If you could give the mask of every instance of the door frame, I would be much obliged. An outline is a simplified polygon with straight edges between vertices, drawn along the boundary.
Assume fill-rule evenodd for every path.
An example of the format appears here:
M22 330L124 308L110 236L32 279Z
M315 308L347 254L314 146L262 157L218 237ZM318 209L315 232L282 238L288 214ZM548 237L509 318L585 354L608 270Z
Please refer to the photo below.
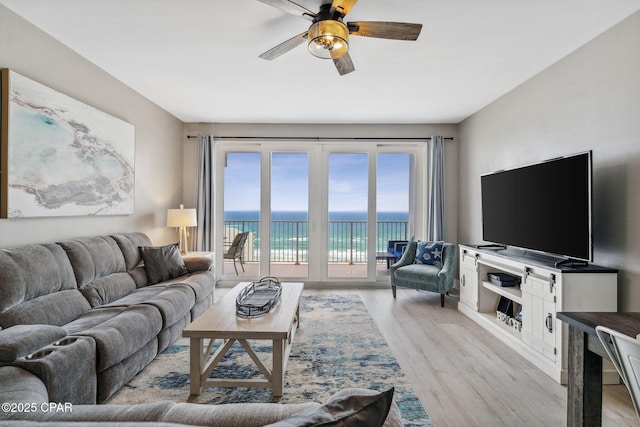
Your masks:
M352 278L328 277L328 186L328 159L330 153L367 153L369 166L368 175L368 236L376 236L377 162L377 154L386 153L406 153L411 155L410 168L409 209L409 236L421 236L425 229L426 219L426 164L427 146L426 141L407 142L403 141L360 140L347 144L341 139L331 139L314 141L300 140L273 141L269 140L252 142L227 140L215 142L214 203L214 241L216 256L216 268L223 268L223 243L221 237L224 230L224 169L227 152L252 152L261 154L260 212L271 212L271 153L308 153L309 159L308 255L309 265L307 278L283 278L283 280L304 280L308 283L316 283L331 286L336 282L353 285L378 283L388 285L388 277L376 278L375 254L376 238L368 238L368 259L375 262L367 262L367 277ZM260 254L270 254L270 215L260 214ZM270 268L270 256L260 256L260 276L267 276ZM237 278L218 275L221 284L238 282ZM260 278L247 278L247 280L256 280ZM319 197L311 196L319 193Z

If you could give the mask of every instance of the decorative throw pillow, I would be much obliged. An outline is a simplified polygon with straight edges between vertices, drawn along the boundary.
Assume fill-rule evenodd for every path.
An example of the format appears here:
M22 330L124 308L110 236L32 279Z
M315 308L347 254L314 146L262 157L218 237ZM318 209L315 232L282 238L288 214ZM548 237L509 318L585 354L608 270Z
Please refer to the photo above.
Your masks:
M310 411L305 411L264 427L319 427L323 426L342 427L381 427L384 423L392 404L394 388L380 393L359 393L354 388L354 394L334 396L325 404Z
M421 264L432 265L441 268L443 264L442 263L442 258L443 246L444 242L440 241L436 241L424 242L419 241L417 244L415 263Z
M188 273L188 271L179 250L178 244L172 244L159 247L140 246L139 250L144 263L144 267L146 272L148 285L154 284L175 278Z

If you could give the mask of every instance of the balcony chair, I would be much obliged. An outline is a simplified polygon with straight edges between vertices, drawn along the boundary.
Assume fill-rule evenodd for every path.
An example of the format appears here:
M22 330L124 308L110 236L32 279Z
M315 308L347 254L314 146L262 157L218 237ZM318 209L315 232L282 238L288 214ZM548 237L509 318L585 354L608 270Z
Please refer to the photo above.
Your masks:
M640 421L640 338L633 338L611 329L601 326L596 326L596 333L609 357L628 389L638 418Z
M243 273L244 269L243 263L244 259L244 248L249 232L241 232L236 235L231 245L227 251L223 256L224 259L232 259L236 275L238 275L238 272L236 264L236 260L239 260Z
M440 293L440 305L444 308L444 297L453 286L456 254L455 245L451 243L441 242L424 242L410 241L400 260L390 267L390 279L393 295L395 299L397 286ZM419 243L428 243L423 252L418 254L420 258L416 263L416 255ZM429 245L436 243L442 245Z

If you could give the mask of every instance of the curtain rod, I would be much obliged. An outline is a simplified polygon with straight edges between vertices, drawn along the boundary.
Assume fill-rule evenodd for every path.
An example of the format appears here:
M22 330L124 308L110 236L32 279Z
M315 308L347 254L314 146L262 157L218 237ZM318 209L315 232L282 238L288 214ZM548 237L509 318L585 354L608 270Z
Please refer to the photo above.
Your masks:
M408 137L400 138L394 137L390 138L378 137L349 137L351 138L337 137L333 138L329 137L263 137L241 136L236 136L232 137L228 136L224 137L215 137L215 139L220 140L277 140L281 141L286 140L321 141L325 140L328 141L420 141L431 140L431 137L424 137L420 138L416 137ZM190 139L197 138L197 135L188 135L187 138ZM455 138L452 137L445 137L444 140L451 141Z

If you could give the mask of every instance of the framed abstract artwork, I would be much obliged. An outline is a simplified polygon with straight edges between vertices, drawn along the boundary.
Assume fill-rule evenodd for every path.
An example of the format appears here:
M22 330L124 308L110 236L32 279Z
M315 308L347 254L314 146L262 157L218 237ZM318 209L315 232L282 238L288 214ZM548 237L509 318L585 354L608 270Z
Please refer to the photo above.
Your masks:
M126 215L134 213L135 188L134 150L135 146L135 126L5 68L1 70L2 76L0 94L0 218L100 215Z

